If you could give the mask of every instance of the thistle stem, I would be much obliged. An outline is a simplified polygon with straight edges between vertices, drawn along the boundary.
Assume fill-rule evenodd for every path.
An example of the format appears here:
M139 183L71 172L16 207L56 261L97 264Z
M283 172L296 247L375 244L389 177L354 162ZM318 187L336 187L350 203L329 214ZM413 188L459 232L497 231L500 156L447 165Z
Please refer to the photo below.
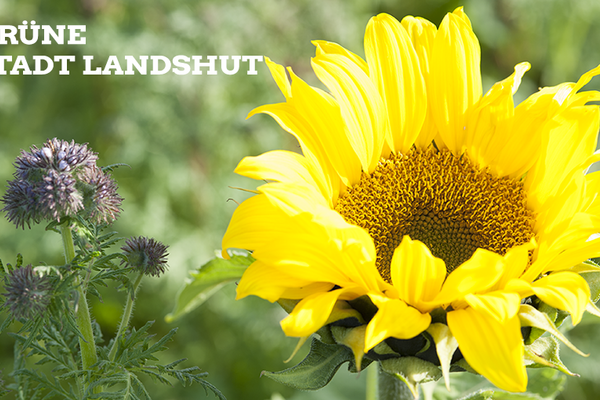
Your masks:
M98 361L90 314L87 301L86 294L82 285L79 277L76 278L76 288L78 295L78 299L76 311L76 321L82 337L78 337L81 351L82 365L82 369L86 370ZM71 229L68 222L60 225L63 242L66 263L69 264L75 257L75 252L73 238Z
M133 285L133 294L127 298L127 302L125 306L119 328L109 354L109 360L114 361L116 356L118 339L123 335L125 331L129 324L135 300L136 294L144 274L143 272L140 272Z
M407 385L399 379L392 375L382 370L381 366L378 362L378 400L415 400L415 399Z

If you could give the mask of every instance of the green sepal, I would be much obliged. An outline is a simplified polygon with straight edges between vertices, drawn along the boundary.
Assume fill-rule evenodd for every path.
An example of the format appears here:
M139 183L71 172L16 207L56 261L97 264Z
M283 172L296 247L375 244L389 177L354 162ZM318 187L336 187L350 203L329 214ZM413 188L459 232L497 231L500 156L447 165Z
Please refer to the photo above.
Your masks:
M533 344L525 346L525 358L532 363L525 365L530 368L534 368L551 367L571 376L578 376L567 369L560 359L559 354L560 346L558 340L552 336L545 336L537 340Z
M593 303L596 303L600 298L600 271L596 271L592 272L585 272L580 274L587 282L590 289L590 298Z
M232 255L230 259L225 259L217 257L205 264L198 270L191 273L191 278L187 280L184 286L179 292L176 297L176 303L173 311L164 317L167 322L171 322L195 309L226 284L241 277L247 268L255 261L253 257L249 255Z
M364 355L366 325L361 325L361 326L350 328L339 326L331 326L330 329L332 335L337 343L345 346L351 349L354 355L355 367L356 371L360 371Z
M289 314L291 313L300 300L292 299L282 299L284 298L277 300L277 303Z
M557 320L558 313L557 309L550 306L540 300L539 299L539 304L537 310L546 315L549 321L553 323ZM526 345L532 343L544 334L547 330L531 325L527 325L532 327L529 335L525 341Z
M394 376L405 383L409 388L415 399L418 398L418 384L438 380L443 374L436 365L418 358L410 356L405 357L393 358L380 361L381 366L383 371Z
M282 371L276 372L262 371L261 376L266 376L278 382L300 390L317 390L327 385L331 380L339 368L343 363L352 361L354 357L352 352L347 346L326 344L317 339L313 339L309 353L304 360L295 366Z
M345 301L338 300L335 304L333 309L326 323L326 324L331 324L335 322L340 322L346 320L353 325L359 325L366 324L362 316L358 311L351 307L349 303Z
M530 326L549 332L574 351L582 356L586 357L589 356L578 349L559 331L554 323L548 315L539 311L533 307L528 305L521 305L520 307L519 316L522 326ZM530 345L534 345L537 341L543 338L538 338L532 343L527 343Z
M336 342L331 332L330 325L326 325L322 327L315 333L320 336L320 340L324 343L329 344L336 344Z
M434 323L428 327L427 331L432 337L436 346L436 352L440 361L442 373L447 389L450 390L450 379L449 377L451 361L455 352L458 347L458 343L452 334L448 326L440 323Z
M374 353L378 356L383 356L385 360L386 356L390 356L397 357L400 355L392 349L385 341L378 343L371 351Z

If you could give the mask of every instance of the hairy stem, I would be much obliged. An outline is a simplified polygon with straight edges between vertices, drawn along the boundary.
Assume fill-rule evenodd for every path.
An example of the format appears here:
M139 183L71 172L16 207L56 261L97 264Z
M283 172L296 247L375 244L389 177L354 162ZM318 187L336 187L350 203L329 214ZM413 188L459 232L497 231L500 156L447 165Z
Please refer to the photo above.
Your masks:
M76 321L79 329L82 335L79 340L82 362L82 369L85 370L89 369L91 365L95 364L98 360L88 304L85 291L81 284L79 276L76 280L76 288L78 296L77 306L75 311L76 315ZM66 263L68 264L75 258L75 252L71 228L68 222L60 225L63 242Z
M143 272L140 272L133 285L133 292L132 296L128 296L119 327L119 328L109 354L109 360L114 361L116 356L117 348L117 344L119 339L124 333L128 327L132 312L135 300L136 294L142 279L144 275Z

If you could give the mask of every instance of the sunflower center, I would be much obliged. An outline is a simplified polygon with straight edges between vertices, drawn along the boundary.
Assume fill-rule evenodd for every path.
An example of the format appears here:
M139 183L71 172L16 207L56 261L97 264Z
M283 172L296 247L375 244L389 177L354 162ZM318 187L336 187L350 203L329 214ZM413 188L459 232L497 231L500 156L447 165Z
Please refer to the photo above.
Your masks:
M348 189L339 199L335 208L348 222L362 227L367 230L374 241L377 255L376 264L382 277L391 283L390 268L393 252L405 235L425 243L434 256L444 259L448 273L470 258L478 247L503 255L513 246L526 243L533 237L534 214L526 208L526 193L520 181L504 177L498 177L476 167L466 156L457 157L447 150L438 151L434 149L423 151L414 149L404 155L391 155L389 159L381 160L371 175L363 173L360 181Z

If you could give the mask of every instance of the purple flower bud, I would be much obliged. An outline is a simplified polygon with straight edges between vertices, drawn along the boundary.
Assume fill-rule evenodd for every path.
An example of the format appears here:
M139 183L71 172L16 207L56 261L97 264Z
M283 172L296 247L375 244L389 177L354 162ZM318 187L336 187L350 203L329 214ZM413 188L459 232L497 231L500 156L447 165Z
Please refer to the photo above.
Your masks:
M125 245L121 248L128 261L122 261L126 266L144 273L145 275L160 276L168 267L166 257L168 256L167 249L169 247L151 238L141 237L133 237L126 241Z
M50 302L51 298L51 285L47 276L41 276L35 273L31 265L15 269L5 276L5 289L7 292L2 295L6 297L5 306L9 308L10 312L15 319L31 319L43 314Z

